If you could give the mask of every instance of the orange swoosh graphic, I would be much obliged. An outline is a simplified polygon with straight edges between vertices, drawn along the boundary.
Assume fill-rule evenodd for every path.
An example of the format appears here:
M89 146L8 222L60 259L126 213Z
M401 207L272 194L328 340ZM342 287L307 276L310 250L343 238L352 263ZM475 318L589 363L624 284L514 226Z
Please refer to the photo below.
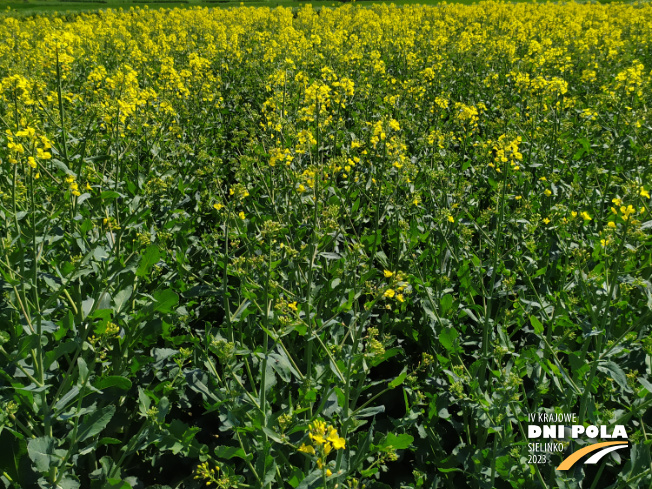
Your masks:
M567 470L571 468L577 461L585 455L592 452L604 447L615 445L623 445L628 443L626 442L603 442L601 443L593 444L576 451L563 460L561 464L555 470Z

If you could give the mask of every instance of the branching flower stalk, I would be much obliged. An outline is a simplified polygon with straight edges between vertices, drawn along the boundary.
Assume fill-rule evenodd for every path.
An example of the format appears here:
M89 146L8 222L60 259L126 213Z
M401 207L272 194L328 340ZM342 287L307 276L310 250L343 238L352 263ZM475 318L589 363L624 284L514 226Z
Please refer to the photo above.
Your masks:
M588 376L580 401L578 417L578 421L581 425L585 421L588 399L601 357L604 342L607 334L606 327L606 323L609 316L609 310L614 292L616 287L624 254L623 252L626 241L627 233L631 220L627 219L622 227L618 248L616 254L615 264L611 272L609 288L608 293L604 300L603 311L598 328L599 333L596 337L595 357L591 365L591 369Z

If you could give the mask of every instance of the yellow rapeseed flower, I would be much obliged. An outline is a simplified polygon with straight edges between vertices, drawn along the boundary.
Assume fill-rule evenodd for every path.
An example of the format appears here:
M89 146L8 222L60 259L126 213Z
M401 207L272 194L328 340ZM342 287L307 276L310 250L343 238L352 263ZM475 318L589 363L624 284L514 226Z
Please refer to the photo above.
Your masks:
M345 448L345 439L339 436L336 429L331 427L330 431L329 429L328 441L332 443L333 447L337 450Z
M304 442L298 449L298 451L314 455L316 454L314 447L311 445L306 445Z

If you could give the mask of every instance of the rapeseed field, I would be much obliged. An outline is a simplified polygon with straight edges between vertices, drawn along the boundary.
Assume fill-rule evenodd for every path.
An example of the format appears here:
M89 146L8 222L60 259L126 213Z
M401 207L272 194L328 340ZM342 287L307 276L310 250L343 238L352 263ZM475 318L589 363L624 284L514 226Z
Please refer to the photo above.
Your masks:
M652 485L652 337L652 216L652 4L612 4L482 2L474 5L346 6L335 8L130 9L29 17L0 13L0 480L5 488L376 488L643 488ZM621 442L598 456L576 460L602 442Z

